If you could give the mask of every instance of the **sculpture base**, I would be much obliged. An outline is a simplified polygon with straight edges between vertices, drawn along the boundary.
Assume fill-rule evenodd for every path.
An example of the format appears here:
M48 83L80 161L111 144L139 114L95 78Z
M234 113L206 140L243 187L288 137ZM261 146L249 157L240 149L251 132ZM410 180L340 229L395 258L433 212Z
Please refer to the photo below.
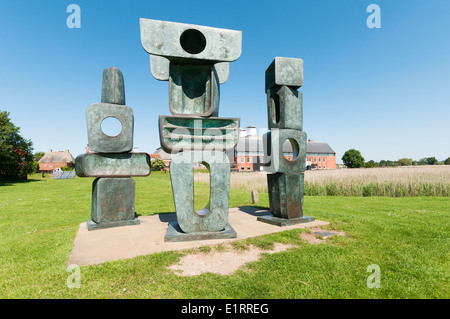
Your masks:
M304 216L297 218L288 219L284 218L275 217L272 215L264 215L266 216L261 216L257 217L257 220L263 222L282 227L285 226L295 225L295 224L311 222L315 220L315 218L313 217L308 216Z
M170 222L166 233L164 239L165 242L172 242L191 241L202 240L219 239L223 239L236 238L237 234L230 224L227 224L224 230L215 232L206 232L186 233L182 231L177 222Z
M131 225L136 225L140 224L140 220L136 218L132 220L115 221L111 222L107 222L97 223L91 220L88 220L87 223L88 229L89 231L98 229L102 229L107 228L124 226Z

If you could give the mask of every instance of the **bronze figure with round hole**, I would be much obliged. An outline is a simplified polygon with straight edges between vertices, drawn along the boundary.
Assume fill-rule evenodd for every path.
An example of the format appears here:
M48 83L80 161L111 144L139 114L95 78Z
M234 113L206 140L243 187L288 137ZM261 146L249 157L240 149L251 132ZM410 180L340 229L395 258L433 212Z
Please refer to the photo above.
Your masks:
M297 173L304 172L306 167L306 156L307 134L303 131L291 129L284 129L274 128L263 136L265 172L274 173Z
M160 115L159 120L160 141L163 150L173 155L170 166L171 180L177 217L177 223L170 224L165 237L165 241L180 241L204 239L236 237L236 233L228 223L228 210L230 163L225 151L234 147L238 140L239 118L219 118L220 85L227 81L229 72L229 63L239 58L241 51L241 31L230 30L187 24L147 19L140 19L141 40L143 48L150 54L150 66L152 75L158 80L169 81L169 109L172 116ZM210 203L201 211L194 211L193 174L194 165L199 162L209 169L211 181L210 190Z
M129 225L135 225L140 223L135 214L135 183L131 176L148 176L150 172L150 161L148 153L131 153L133 146L133 132L134 120L132 108L125 105L125 96L123 75L119 69L112 67L104 70L103 75L101 103L92 104L87 108L86 113L89 153L78 155L75 161L76 174L80 177L99 177L93 181L92 191L91 219L87 222L88 230ZM104 122L110 119L114 119L119 122L119 129L114 133L105 132Z
M314 221L313 217L303 216L303 203L304 173L306 166L306 152L307 136L303 129L303 108L302 93L296 90L303 85L303 59L276 57L266 71L265 91L267 96L268 126L270 131L263 136L264 146L264 168L267 173L267 179L270 208L272 215L260 216L256 219L260 221L276 225L283 226Z

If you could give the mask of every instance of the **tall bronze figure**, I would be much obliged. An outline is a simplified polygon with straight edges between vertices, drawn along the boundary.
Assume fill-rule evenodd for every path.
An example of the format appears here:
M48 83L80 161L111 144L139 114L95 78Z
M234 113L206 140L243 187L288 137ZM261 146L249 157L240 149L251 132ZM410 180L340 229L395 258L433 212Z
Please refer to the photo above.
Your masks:
M303 84L303 60L299 59L280 57L276 57L267 70L265 76L265 89L267 96L268 126L270 131L264 135L265 169L268 173L267 177L270 208L272 215L257 217L261 221L281 226L314 221L313 217L303 216L303 201L304 173L306 165L306 150L307 136L303 129L303 97L301 92L297 91ZM283 150L287 145L291 145L293 155L285 156Z
M178 241L236 237L236 233L228 223L228 217L230 162L225 152L236 145L238 138L239 118L219 118L220 85L227 81L229 72L229 63L239 58L241 51L241 32L237 31L179 23L146 19L140 19L141 40L143 47L150 55L150 63L151 73L156 79L169 82L169 109L172 115L159 115L159 127L161 148L172 155L170 171L173 194L176 211L177 222L170 224L165 237L165 241ZM198 163L203 164L210 172L210 202L202 210L194 211L194 166Z
M91 219L87 222L89 230L112 227L139 224L140 222L135 216L135 181L130 177L135 176L148 176L150 172L150 159L148 153L132 153L133 143L134 118L132 109L125 105L125 93L123 76L120 70L115 67L104 69L103 76L101 103L96 103L89 106L86 111L88 142L90 152L77 156L75 166L76 174L81 177L98 177L93 181L92 194ZM121 123L121 130L116 136L110 136L102 131L102 122L108 118L115 118Z

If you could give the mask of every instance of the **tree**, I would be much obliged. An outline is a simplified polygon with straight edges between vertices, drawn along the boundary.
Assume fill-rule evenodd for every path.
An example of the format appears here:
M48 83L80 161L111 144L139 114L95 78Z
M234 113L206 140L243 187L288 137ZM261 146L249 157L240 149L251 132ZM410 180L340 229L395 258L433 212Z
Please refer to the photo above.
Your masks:
M344 164L349 168L355 168L364 167L365 163L365 159L364 158L359 151L354 149L349 149L351 150L346 151L343 156L342 159Z
M426 158L421 158L423 159L419 159L418 163L417 161L418 165L427 165L427 163Z
M156 158L151 161L151 170L155 171L159 171L163 170L166 166L164 161L158 158Z
M389 160L381 160L380 162L380 166L383 167L398 166L399 164L398 162Z
M365 163L365 167L369 168L378 167L379 167L379 163L376 162L372 160L369 161Z
M425 158L426 163L429 165L435 165L439 162L438 161L435 157L429 157Z
M28 173L32 173L33 167L32 142L23 138L20 134L20 128L15 126L11 121L9 117L10 116L9 112L4 111L0 111L0 178L11 180L13 179L26 178Z
M450 165L450 157L448 157L444 162L445 165Z
M30 169L29 173L39 173L39 162L34 160L33 160L30 165L31 168Z
M38 161L45 155L45 152L37 152L35 153L34 154L34 158L37 162Z
M413 163L412 159L406 158L402 158L397 161L400 166L411 166Z

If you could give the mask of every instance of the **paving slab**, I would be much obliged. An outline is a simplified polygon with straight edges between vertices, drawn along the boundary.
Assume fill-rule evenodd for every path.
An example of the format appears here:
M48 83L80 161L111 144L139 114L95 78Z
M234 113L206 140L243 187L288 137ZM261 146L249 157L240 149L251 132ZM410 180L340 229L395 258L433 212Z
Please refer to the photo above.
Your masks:
M140 224L88 231L87 222L81 223L73 245L72 252L68 261L68 265L74 264L82 266L104 263L104 262L129 258L160 252L181 250L222 243L298 228L306 228L322 226L329 224L327 221L315 220L311 222L281 227L279 226L257 221L257 217L271 214L269 210L248 206L230 208L228 218L229 223L237 233L237 238L203 240L178 242L165 241L164 239L170 223L176 221L176 213L165 213L156 215L139 217Z

